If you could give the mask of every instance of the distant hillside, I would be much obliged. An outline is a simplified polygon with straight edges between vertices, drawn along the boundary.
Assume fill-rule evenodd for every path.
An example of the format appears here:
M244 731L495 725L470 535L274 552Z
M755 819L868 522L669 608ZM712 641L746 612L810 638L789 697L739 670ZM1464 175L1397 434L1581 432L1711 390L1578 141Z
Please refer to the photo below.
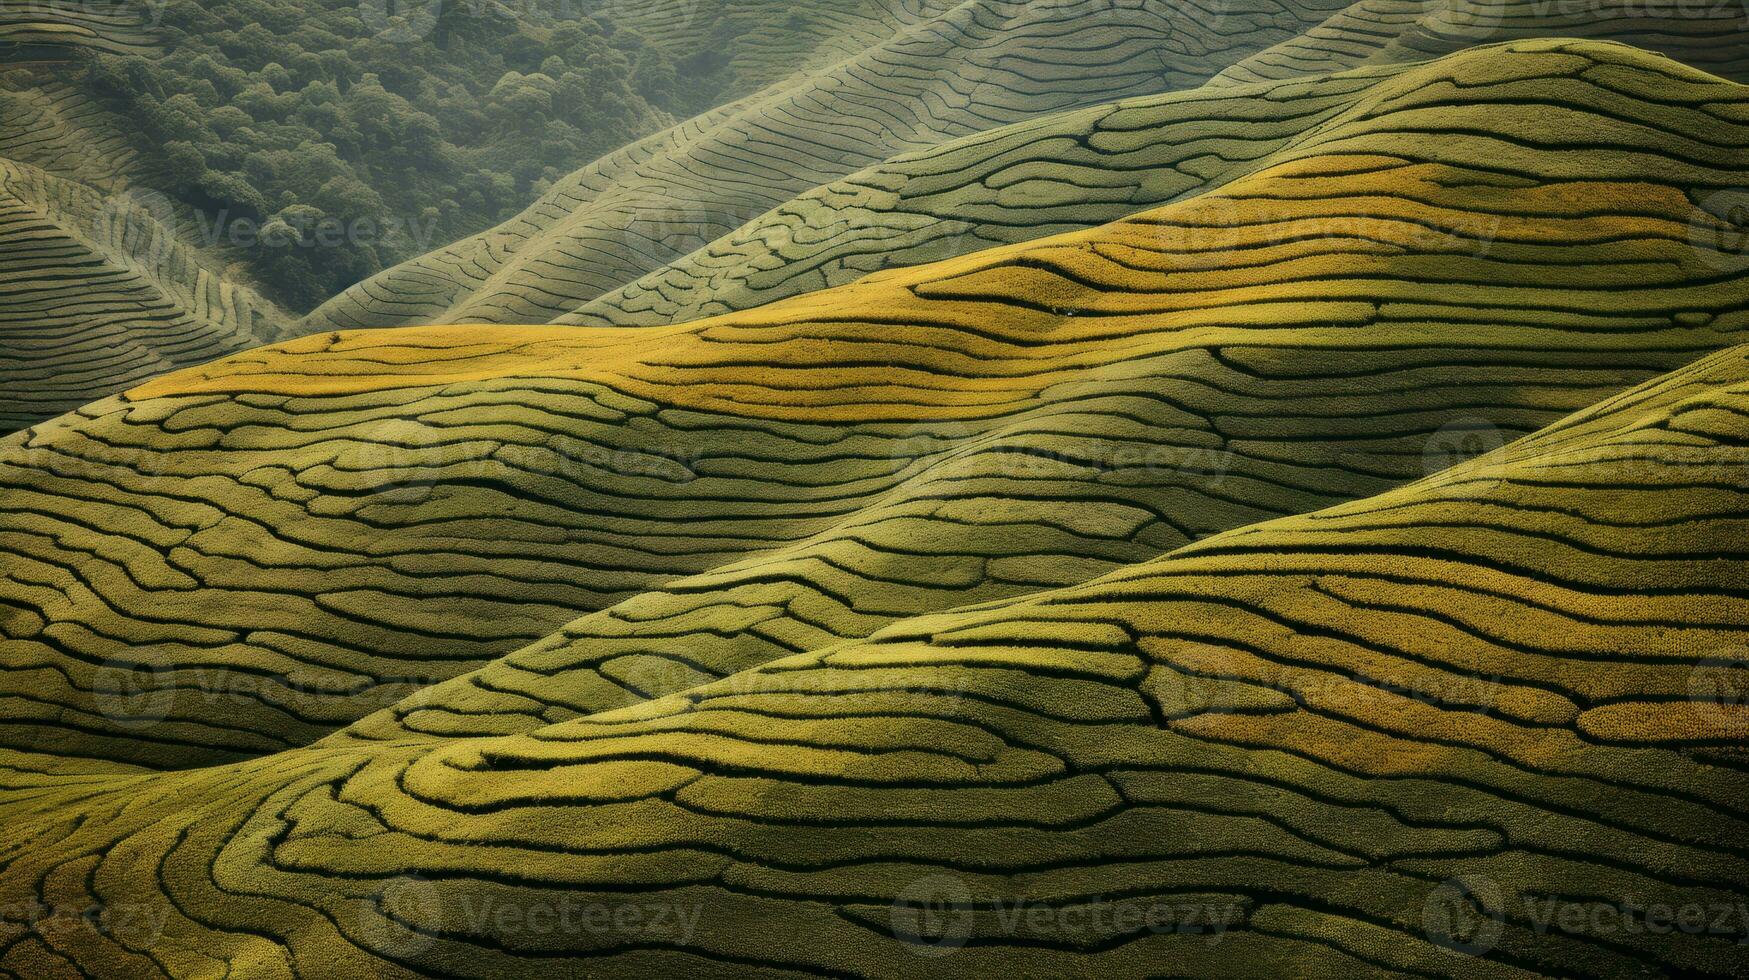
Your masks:
M559 323L626 324L668 323L753 307L792 295L849 282L878 269L915 264L1106 222L1219 185L1276 161L1313 153L1352 138L1376 140L1375 120L1388 113L1407 120L1411 109L1474 111L1507 91L1415 70L1399 81L1389 81L1410 66L1387 63L1308 81L1215 85L1056 115L955 140L928 151L905 155L802 194L704 247L554 320ZM1524 79L1525 95L1583 127L1608 98L1617 66L1583 72L1569 91L1554 94L1536 78ZM1662 110L1649 104L1639 118L1621 124L1635 128ZM1644 56L1629 49L1621 54L1621 64L1639 64ZM1735 187L1740 177L1720 174L1718 189ZM1436 144L1427 143L1425 160L1443 159ZM1654 145L1656 125L1642 131ZM1738 64L1749 69L1749 47Z
M78 86L130 121L134 148L159 168L155 188L228 228L270 229L265 238L324 243L319 247L242 249L251 274L281 303L305 311L353 282L387 266L511 216L556 177L675 120L665 108L691 112L667 57L634 33L583 15L548 16L542 4L337 2L299 0L165 0L152 8L160 49L150 54L86 51L81 66L44 74Z
M1266 0L1253 11L1212 19L1194 5L1112 3L1108 0L1033 1L979 0L955 4L883 0L888 17L857 23L845 31L860 42L838 60L787 76L751 96L713 110L596 162L565 179L514 220L360 283L322 306L299 327L305 331L432 322L546 322L706 244L795 195L887 158L1007 124L1130 96L1195 86L1243 56L1291 37L1339 6Z
M1749 47L1735 42L1749 24L1737 3L1669 11L1623 0L1587 5L1390 0L1332 7L1292 3L1226 8L1215 18L1191 6L1112 4L1107 0L1029 5L993 1L960 5L827 70L788 79L736 106L699 118L574 174L515 220L384 273L336 297L302 322L301 332L428 322L571 322L664 323L848 281L874 267L925 261L1102 221L1147 208L1229 172L1228 148L1244 157L1272 138L1268 126L1215 144L1217 152L1199 157L1179 156L1170 145L1128 148L1123 171L1103 166L1105 150L1071 144L1086 133L1089 119L1075 116L996 132L1084 105L1191 88L1213 74L1219 86L1418 61L1492 41L1570 34L1633 41L1728 77L1749 81ZM1253 107L1220 105L1219 99L1252 93L1206 91L1162 112L1229 114L1235 123L1252 117ZM1084 167L1075 183L1039 174L1061 154ZM1183 118L1174 134L1197 140L1206 132ZM969 177L994 170L993 184L975 187ZM891 105L922 106L926 114L890 111ZM1082 48L1099 52L1095 72ZM913 172L930 179L906 186Z
M114 54L150 54L156 49L158 39L152 23L150 5L124 2L88 2L84 0L31 0L0 5L0 68L21 63L54 62L72 57L78 51L96 51Z
M229 283L203 265L202 258L174 237L175 215L157 198L110 195L32 167L0 159L0 432L10 432L72 410L101 394L266 342L288 320L284 314L246 288Z

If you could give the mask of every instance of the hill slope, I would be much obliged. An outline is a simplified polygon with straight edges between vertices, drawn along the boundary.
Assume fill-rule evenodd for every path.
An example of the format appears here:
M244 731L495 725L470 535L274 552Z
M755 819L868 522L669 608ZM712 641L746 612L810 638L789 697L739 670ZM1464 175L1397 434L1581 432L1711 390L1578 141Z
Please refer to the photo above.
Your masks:
M599 160L561 182L515 220L374 276L325 304L303 322L306 331L428 322L545 322L670 261L804 191L886 158L1007 123L1116 99L1198 84L1240 58L1291 36L1337 9L1337 3L1262 1L1251 11L1213 18L1197 5L1113 4L1106 0L1031 2L976 0L949 4L881 0L885 16L850 19L837 39L842 61L814 66Z
M709 245L590 303L555 322L632 324L679 321L758 305L791 295L847 282L881 268L907 265L1111 221L1282 162L1320 153L1327 147L1374 148L1436 162L1447 157L1434 118L1444 114L1478 118L1503 102L1544 105L1575 130L1660 125L1661 100L1672 84L1703 83L1707 76L1631 49L1591 44L1579 49L1592 64L1575 70L1570 84L1550 85L1548 75L1490 68L1526 64L1522 59L1478 62L1466 56L1424 65L1384 65L1313 79L1250 85L1225 84L1083 110L983 133L876 166L806 193ZM1554 126L1518 108L1519 119L1482 126L1496 138L1548 143ZM1564 42L1518 42L1511 50L1534 51ZM1720 188L1736 186L1738 174L1719 174ZM1623 117L1624 97L1643 101Z
M870 236L886 236L890 264L925 261L1058 231L1077 205L1089 211L1075 226L1098 223L1160 203L1161 184L1126 195L1132 180L1109 171L1078 175L1089 183L1028 179L1039 172L1013 157L1060 152L1056 140L1025 146L1041 132L972 137L996 127L1124 97L1186 89L1219 72L1216 86L1423 60L1484 42L1567 34L1635 41L1730 77L1749 80L1749 50L1735 42L1749 15L1736 4L1665 13L1626 1L1574 7L1528 2L1489 3L1401 0L1335 8L1297 3L1223 7L1216 17L1195 8L1090 1L1064 4L967 3L821 73L787 80L735 106L701 117L580 171L513 222L383 273L328 302L301 325L307 331L420 322L546 322L584 306L579 322L674 322L726 304L730 308L849 280L871 268ZM963 152L943 152L946 173L928 170L922 217L890 201L908 157L847 188L833 182L868 165L958 138ZM964 196L984 219L986 194L1021 212L982 221L931 207ZM1220 153L1191 159L1175 194L1230 169ZM1165 145L1133 147L1126 164L1170 167L1182 160ZM994 165L999 169L988 188L941 187ZM1060 121L1070 141L1087 135L1087 119ZM1024 214L1036 202L1057 213L1041 221ZM1067 146L1069 160L1085 160L1090 147ZM924 107L926 116L886 110L892 105ZM1083 46L1098 52L1100 68L1090 68ZM1256 150L1250 135L1236 149ZM759 216L782 204L785 214Z
M1355 139L1124 222L862 280L742 313L671 328L453 327L315 336L180 373L21 434L0 446L0 542L18 556L0 579L0 626L8 639L0 743L165 767L204 764L296 746L591 616L500 668L505 698L471 678L414 728L469 731L470 698L485 696L486 726L534 724L868 633L897 618L1083 580L1221 530L1379 492L1562 415L1734 340L1749 322L1749 271L1696 230L1731 231L1676 187L1707 183L1749 159L1749 99L1740 85L1659 74L1652 59L1637 81L1664 80L1657 123L1587 119L1583 144L1560 142L1566 122L1542 104L1515 99L1472 109L1476 136L1430 135L1447 163L1416 163L1411 126L1380 126L1402 158ZM1460 55L1439 69L1458 77L1543 77L1555 91L1583 91L1578 75L1621 51L1541 44ZM676 657L664 638L689 634L710 623L696 657ZM1614 93L1607 108L1625 120L1650 118L1639 97ZM521 699L530 686L564 694L556 707Z
M269 340L287 319L274 305L209 271L195 252L175 238L173 213L147 206L163 199L147 195L144 205L127 195L104 194L90 186L0 158L0 432L11 432L76 408L92 399L184 366L207 361Z
M115 54L148 55L156 53L158 41L148 4L77 2L73 0L35 0L0 6L0 69L12 64L61 61L77 50L92 50Z
M1293 975L1312 976L1742 975L1749 953L1728 910L1748 886L1749 772L1739 749L1749 713L1737 699L1749 672L1727 654L1749 641L1742 506L1749 493L1749 349L1734 348L1437 478L1349 505L1231 532L1086 584L984 609L904 620L867 639L783 659L639 705L508 737L307 748L221 768L153 775L107 772L74 758L6 753L0 773L0 896L57 912L0 945L0 967L28 975L79 972L530 976L695 971L757 975L1099 974ZM1725 918L1654 919L1656 909L1727 909Z

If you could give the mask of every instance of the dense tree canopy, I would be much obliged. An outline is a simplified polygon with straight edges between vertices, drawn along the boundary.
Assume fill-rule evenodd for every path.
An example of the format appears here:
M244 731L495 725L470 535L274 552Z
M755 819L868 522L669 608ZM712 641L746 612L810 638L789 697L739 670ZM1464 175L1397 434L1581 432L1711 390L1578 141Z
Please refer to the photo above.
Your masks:
M708 78L681 72L637 33L583 14L450 0L169 0L160 21L168 51L160 58L90 54L90 84L135 124L141 149L163 164L165 188L202 213L209 243L244 246L255 277L279 301L304 309L381 268L506 219L562 175L695 109L708 97Z

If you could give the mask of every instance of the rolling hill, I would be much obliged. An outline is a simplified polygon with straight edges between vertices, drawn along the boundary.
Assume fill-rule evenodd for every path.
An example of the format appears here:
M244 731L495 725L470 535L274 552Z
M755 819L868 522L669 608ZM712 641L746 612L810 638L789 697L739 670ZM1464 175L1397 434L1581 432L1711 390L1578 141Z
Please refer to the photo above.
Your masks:
M905 270L727 316L667 328L453 327L317 335L177 373L12 437L0 455L0 541L19 557L0 584L9 654L0 743L165 767L209 764L305 744L412 693L549 638L453 688L464 701L425 709L435 731L466 729L474 697L546 721L547 706L524 699L573 657L601 666L569 676L565 711L590 712L777 656L868 634L897 618L1079 581L1230 528L1381 492L1735 341L1748 322L1749 267L1696 232L1731 229L1672 186L1745 165L1745 89L1614 45L1532 42L1457 55L1426 70L1461 87L1492 78L1510 95L1469 111L1492 135L1425 137L1445 162L1422 162L1404 119L1178 203L1111 224ZM1601 100L1577 146L1550 139L1570 123L1522 93L1537 84ZM724 616L683 658L660 643ZM125 706L142 698L160 716L143 732ZM218 697L200 691L209 671L226 677ZM1615 79L1609 90L1587 88L1586 73Z
M58 753L0 753L0 892L40 910L40 924L0 943L0 966L20 975L202 973L529 976L687 971L740 975L1151 975L1164 963L1189 975L1738 976L1749 964L1737 923L1706 916L1658 931L1619 926L1654 909L1730 909L1747 887L1743 703L1745 627L1743 501L1749 490L1749 348L1734 348L1586 410L1497 452L1371 499L1223 533L1082 584L976 609L899 620L869 637L781 658L623 708L499 737L315 745L226 766L151 775Z
M603 158L561 181L514 220L373 276L318 308L299 327L306 332L427 322L545 322L703 245L797 194L889 157L1020 120L1201 83L1239 58L1291 37L1337 7L1262 0L1255 9L1212 18L1202 6L1116 3L1106 0L925 2L883 0L841 5L878 16L845 17L834 44L823 49L839 60L807 64L758 91Z
M1629 2L1565 5L1516 0L1382 0L1337 7L1298 3L1223 4L1216 9L1089 0L1030 4L991 0L955 5L842 62L778 82L760 93L630 147L572 175L514 221L373 277L329 301L299 324L302 332L428 322L670 322L850 280L880 265L927 261L1132 214L1223 175L1231 161L1225 151L1254 152L1292 122L1285 114L1181 168L1170 143L1134 145L1120 164L1079 141L1096 133L1088 116L1048 119L1073 108L1192 88L1213 75L1212 91L1166 103L1156 124L1182 139L1209 139L1234 112L1247 119L1256 107L1222 107L1231 85L1422 61L1482 43L1571 34L1632 42L1730 78L1749 81L1749 49L1738 43L1749 14L1732 2L1679 10ZM1080 180L1037 175L1065 155ZM1141 189L1120 170L1158 167ZM994 179L980 186L954 186L986 170ZM1088 159L1116 166L1089 175ZM1049 219L1030 215L1042 203Z
M0 70L0 978L223 977L1730 977L1749 976L1749 78L1749 5L1511 0L805 0L649 0L574 17L508 4L364 6L247 0L129 12L52 1L0 14L0 58L49 40L98 66L86 80ZM263 259L191 233L190 210L158 194L171 156L249 178L288 215L341 186L338 143L367 123L429 151L345 152L371 181L440 161L471 181L535 172L563 135L540 94L667 119L658 105L712 105L557 182L518 218L367 278L300 320L246 283ZM140 88L142 111L200 137L191 158L90 94L97 78ZM406 106L455 106L508 65L492 104L402 132ZM160 18L198 97L154 74Z
M288 318L269 302L209 270L196 252L175 237L176 214L160 196L109 194L31 166L0 160L0 381L0 432L11 432L74 409L101 394L259 344L273 337Z

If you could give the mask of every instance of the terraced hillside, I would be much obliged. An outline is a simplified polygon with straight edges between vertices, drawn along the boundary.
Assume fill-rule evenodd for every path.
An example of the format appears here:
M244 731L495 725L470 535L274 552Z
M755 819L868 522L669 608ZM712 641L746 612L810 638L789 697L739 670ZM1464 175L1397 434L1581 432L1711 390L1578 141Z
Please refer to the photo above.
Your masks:
M962 3L873 0L847 4L841 28L821 42L823 52L840 56L617 152L568 177L513 221L377 275L339 295L305 320L306 332L427 322L545 322L709 242L801 192L889 157L1028 118L1200 83L1243 56L1284 40L1339 8L1337 0L1261 0L1254 9L1213 18L1199 5L1113 3L1108 0L970 0Z
M118 54L151 54L159 41L152 26L149 4L121 2L80 2L76 0L31 0L0 5L0 69L12 63L64 60L72 49L86 49Z
M1366 65L1412 63L1446 55L1473 45L1554 36L1623 42L1665 53L1692 67L1744 81L1749 67L1739 38L1749 25L1749 10L1735 2L1683 4L1642 3L1600 4L1519 3L1514 0L1457 0L1429 3L1416 0L1358 0L1302 34L1235 63L1216 77L1216 83L1245 83L1292 78Z
M1485 42L1567 34L1634 41L1729 77L1749 80L1749 49L1734 41L1749 22L1740 4L1667 11L1634 2L1570 5L1393 0L1332 9L1303 5L1225 6L1216 18L1193 6L1091 3L963 5L946 17L970 16L981 46L968 65L959 65L971 41L945 42L933 21L821 75L785 83L585 168L512 223L375 276L317 310L300 328L307 331L422 322L671 322L848 281L874 267L927 261L1108 220L1236 175L1231 151L1245 159L1294 134L1295 117L1221 102L1256 94L1232 84L1419 61ZM1164 139L1102 151L1093 115L1047 118L1076 106L1185 89L1219 71L1214 90L1151 106ZM1050 82L1029 78L1030 33L1073 30L1075 38L1110 39L1112 65L1093 68L1067 44L1044 48L1062 60ZM857 105L924 105L934 116L890 121L883 113ZM1215 142L1211 155L1187 157L1173 151L1177 139ZM915 77L948 85L941 97L909 90ZM1230 135L1240 118L1265 123L1256 134ZM969 96L953 88L963 76L980 84ZM1291 85L1276 96L1307 105ZM1061 159L1077 177L1066 181L1054 169Z
M124 124L77 89L64 83L38 82L26 85L20 82L13 87L0 87L0 159L45 170L60 177L85 183L107 193L117 193L151 175L127 140Z
M1569 91L1611 59L1617 78L1665 81L1657 117L1612 94L1622 118L1661 119L1662 134L1592 122L1583 146L1539 145L1514 127L1564 126L1544 105L1506 101L1473 111L1499 138L1438 136L1442 165L1342 143L1124 222L866 279L742 313L668 328L452 327L315 336L179 373L15 436L0 454L0 544L16 555L0 582L7 655L0 744L167 768L226 761L308 743L411 694L529 646L360 733L499 730L612 707L771 659L866 635L903 617L1085 580L1222 530L1373 494L1572 411L1739 338L1749 321L1749 277L1739 256L1716 249L1736 231L1681 192L1749 162L1745 88L1598 47L1481 50L1445 64L1454 77L1538 77Z
M0 966L16 975L639 975L683 971L741 975L1154 975L1445 976L1731 976L1749 968L1735 907L1749 886L1745 706L1722 695L1749 680L1740 652L1749 638L1742 503L1749 494L1749 348L1737 347L1575 416L1509 448L1373 499L1228 532L1087 583L989 607L902 620L868 638L775 660L648 701L511 736L312 746L222 767L149 775L55 754L0 754L0 893L37 916L0 940ZM1655 908L1710 910L1657 933L1618 925Z
M1577 61L1538 60L1546 42L1515 42L1497 58L1458 57L1427 64L1372 67L1310 80L1250 85L1219 85L1088 109L980 134L865 170L799 197L696 252L586 305L556 322L633 324L677 321L752 307L794 294L848 282L881 268L910 265L1051 233L1103 224L1285 161L1320 154L1333 145L1351 151L1374 149L1431 161L1444 160L1448 138L1428 121L1436 116L1480 118L1504 102L1520 105L1512 119L1484 123L1479 139L1547 145L1559 123L1576 131L1606 133L1605 143L1658 149L1663 141L1663 91L1703 76L1630 48L1592 45L1575 48ZM1739 174L1718 174L1721 189L1741 181ZM1571 78L1550 85L1553 74L1571 70Z
M0 159L0 432L11 432L76 408L92 399L187 365L205 362L266 341L287 319L272 304L215 274L161 222L175 213L151 207L162 198L103 194L86 184L58 177L35 167Z
M266 342L276 337L292 319L245 284L224 277L221 257L197 249L167 198L150 189L162 175L133 148L125 120L98 104L74 81L17 68L0 76L0 434L15 431L161 374ZM97 18L90 30L117 42L97 45L103 51L150 54L111 21L144 22L150 11L122 4L42 4L0 9L0 32L23 16L64 12L76 23Z

